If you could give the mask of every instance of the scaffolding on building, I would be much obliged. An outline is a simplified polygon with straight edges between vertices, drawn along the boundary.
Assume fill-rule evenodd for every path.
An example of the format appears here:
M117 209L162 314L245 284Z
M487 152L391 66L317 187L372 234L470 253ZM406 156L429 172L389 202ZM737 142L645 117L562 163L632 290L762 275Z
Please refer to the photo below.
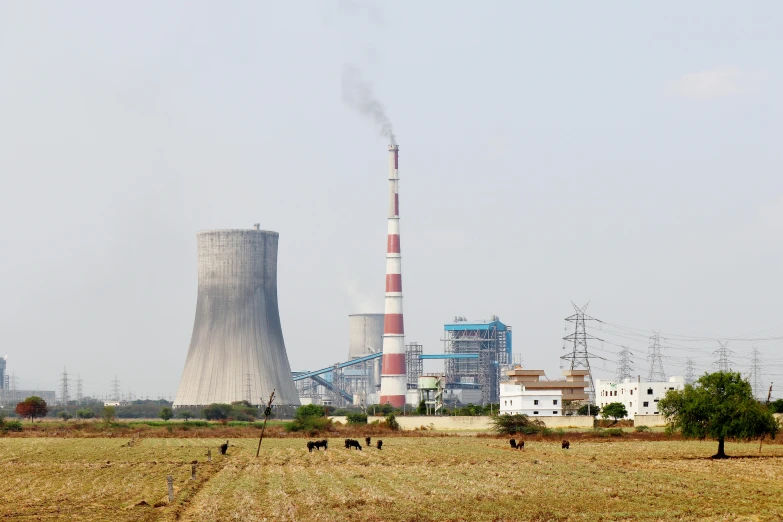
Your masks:
M512 345L511 327L502 323L497 316L493 316L490 321L470 322L463 317L456 317L454 322L444 325L444 354L476 354L476 357L445 359L445 368L447 387L461 389L476 388L480 390L481 404L497 403L499 399L499 385L501 378L501 368L511 363Z
M423 373L423 362L421 358L423 348L421 344L413 342L406 345L405 353L406 357L407 387L409 390L418 388L418 379Z

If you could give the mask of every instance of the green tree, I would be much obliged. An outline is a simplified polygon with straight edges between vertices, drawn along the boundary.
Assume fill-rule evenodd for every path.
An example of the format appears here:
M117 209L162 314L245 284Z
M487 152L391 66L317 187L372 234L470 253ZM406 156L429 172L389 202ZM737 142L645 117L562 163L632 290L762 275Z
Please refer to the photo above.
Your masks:
M779 413L783 414L783 399L779 399L775 400L770 403L770 408L773 413Z
M426 404L424 400L421 400L415 412L419 415L425 415L427 410L426 409Z
M400 426L394 414L390 413L386 418L386 423L389 428L394 431L398 431L400 428Z
M158 416L165 421L167 421L172 418L174 414L173 413L172 409L168 407L164 407L159 411Z
M530 419L526 414L517 414L511 415L507 414L491 416L491 421L494 431L499 433L508 435L517 433L530 434L538 433L545 427L543 422L537 419Z
M314 404L310 404L298 407L295 414L295 419L302 420L308 417L322 417L326 416L326 411L323 406Z
M774 438L780 427L769 408L762 405L754 398L751 384L736 372L715 372L701 377L692 385L686 385L683 390L671 390L658 403L659 412L666 417L669 431L679 431L685 438L694 438L702 440L708 437L718 441L718 451L712 458L727 458L724 445L726 439L748 440L768 435Z
M32 424L34 419L46 416L48 412L48 407L45 401L40 397L36 396L32 396L27 398L23 401L17 404L15 410L18 415L23 418L30 418Z
M57 416L67 422L68 420L72 418L72 416L69 412L65 411L61 411Z
M623 404L619 402L615 402L606 405L602 408L601 413L602 418L606 419L610 417L613 418L615 423L617 422L619 418L625 418L628 414L627 410Z
M367 424L367 414L360 412L350 412L346 414L347 420L348 425L362 425Z
M86 409L80 409L75 412L76 417L80 419L87 419L94 418L95 414L93 410L84 408Z
M187 410L185 410L180 412L179 411L179 416L185 420L186 422L191 418L193 417L193 413Z
M580 406L577 410L577 415L584 416L596 416L601 412L601 408L599 406L590 404L585 404Z
M102 418L106 424L110 424L115 419L116 415L116 408L112 406L104 406L102 413Z
M208 420L227 420L232 412L233 408L230 404L222 404L214 403L203 409L203 416Z

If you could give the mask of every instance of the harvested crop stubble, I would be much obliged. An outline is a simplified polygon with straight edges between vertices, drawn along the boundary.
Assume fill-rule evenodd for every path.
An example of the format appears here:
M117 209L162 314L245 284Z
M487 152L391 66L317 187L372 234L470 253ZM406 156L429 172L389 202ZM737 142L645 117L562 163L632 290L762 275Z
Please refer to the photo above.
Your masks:
M740 458L717 462L705 457L712 454L714 442L572 441L570 452L561 450L559 441L529 441L524 452L511 450L507 440L469 437L410 438L384 436L384 450L349 451L338 445L326 452L308 452L302 439L265 439L258 459L254 458L258 439L233 439L231 456L214 456L211 469L204 463L206 448L224 442L217 439L149 439L137 447L121 448L117 439L3 439L0 461L8 487L0 489L0 517L70 518L76 520L297 520L439 521L444 520L774 520L783 518L783 445L767 445L758 459L758 444L727 444L727 453ZM173 473L178 496L173 506L150 507L165 498L165 475ZM189 481L190 461L199 460L204 479L196 485Z

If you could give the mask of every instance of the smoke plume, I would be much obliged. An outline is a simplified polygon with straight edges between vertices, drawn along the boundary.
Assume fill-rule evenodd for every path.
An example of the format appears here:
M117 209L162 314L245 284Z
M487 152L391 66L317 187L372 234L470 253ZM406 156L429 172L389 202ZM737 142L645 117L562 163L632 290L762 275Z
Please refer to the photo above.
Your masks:
M352 107L362 114L370 117L374 122L380 126L381 135L389 139L391 144L396 144L396 139L390 119L386 114L384 106L376 97L371 84L363 79L359 70L355 67L351 65L346 65L343 70L342 81L342 93L343 101L348 105Z

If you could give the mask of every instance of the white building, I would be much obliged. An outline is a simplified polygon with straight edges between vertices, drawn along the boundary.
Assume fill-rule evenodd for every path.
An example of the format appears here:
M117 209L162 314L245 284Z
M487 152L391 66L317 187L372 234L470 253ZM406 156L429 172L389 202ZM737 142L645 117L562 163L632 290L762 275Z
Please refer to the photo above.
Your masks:
M500 414L523 414L533 417L558 416L562 415L562 400L563 394L561 389L555 389L547 390L541 389L527 390L523 384L509 383L500 383Z
M684 377L680 376L669 377L668 382L649 382L627 379L620 383L608 380L595 380L597 406L603 407L608 404L618 402L623 404L628 412L628 417L632 419L637 415L659 415L658 406L659 400L664 397L667 391L674 390L682 390L685 384Z

